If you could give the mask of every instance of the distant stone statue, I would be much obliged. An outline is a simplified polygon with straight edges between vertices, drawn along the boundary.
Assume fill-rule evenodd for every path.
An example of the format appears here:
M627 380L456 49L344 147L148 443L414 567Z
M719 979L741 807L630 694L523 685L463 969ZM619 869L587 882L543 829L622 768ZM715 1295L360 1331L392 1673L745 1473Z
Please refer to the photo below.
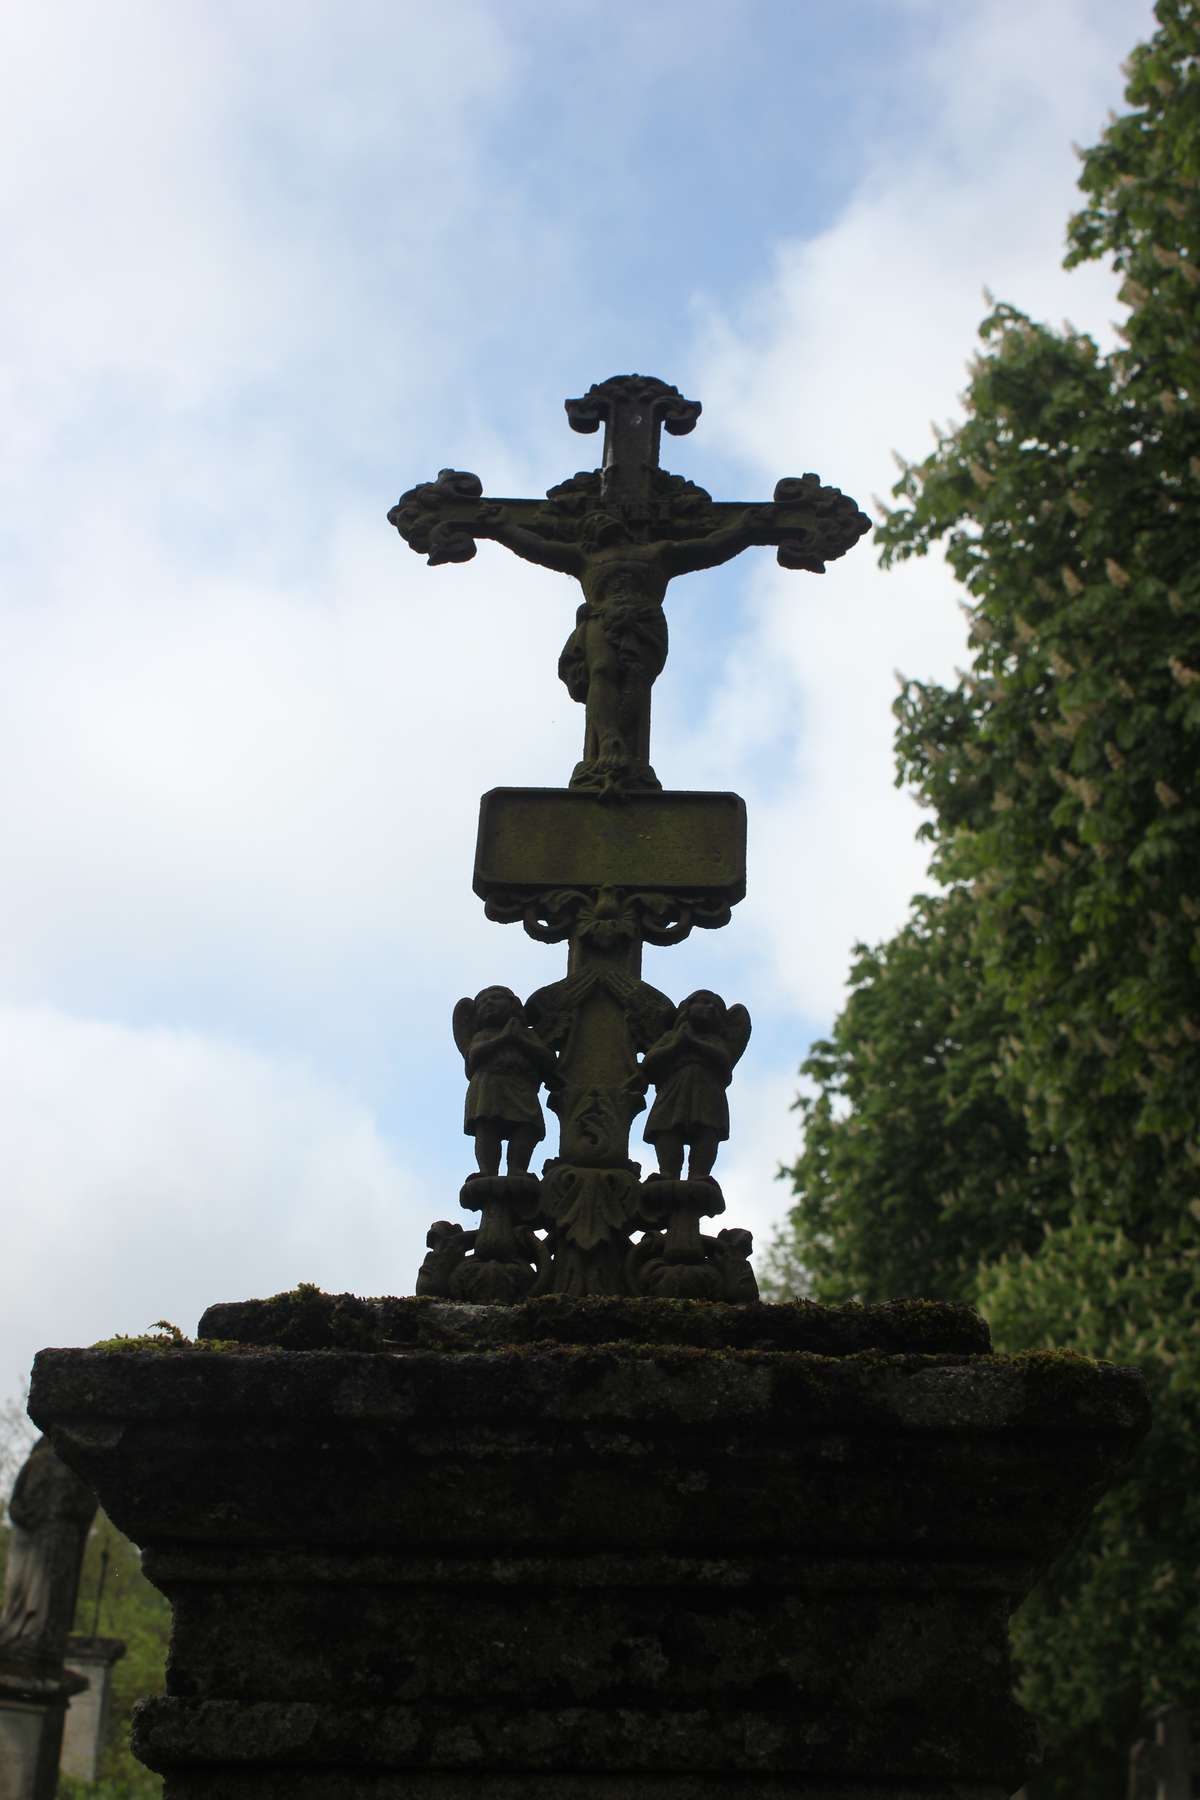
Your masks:
M0 1663L26 1665L49 1674L59 1672L73 1621L85 1544L97 1507L95 1495L56 1455L47 1438L39 1438L17 1477L7 1511L11 1528L0 1634Z
M653 1081L658 1093L642 1134L655 1150L661 1176L672 1181L681 1179L685 1147L688 1151L688 1181L709 1179L720 1143L729 1137L729 1114L726 1093L735 1065L745 1050L751 1031L750 1015L744 1005L727 1006L718 994L700 989L681 1002L671 1026L647 1051L634 1080L642 1089Z
M453 1037L463 1057L468 1083L464 1120L464 1132L473 1137L480 1175L498 1176L503 1145L507 1144L507 1174L526 1175L533 1150L545 1135L545 1122L538 1095L543 1082L553 1090L559 1083L557 1057L527 1022L524 1007L516 994L504 986L492 986L458 1002L453 1011Z

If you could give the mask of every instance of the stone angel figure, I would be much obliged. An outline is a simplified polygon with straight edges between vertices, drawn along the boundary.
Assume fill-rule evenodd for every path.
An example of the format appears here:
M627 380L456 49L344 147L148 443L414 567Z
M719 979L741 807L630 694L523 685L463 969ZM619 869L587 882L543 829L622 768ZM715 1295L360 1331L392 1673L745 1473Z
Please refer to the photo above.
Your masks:
M8 1507L11 1531L0 1625L0 1664L27 1663L59 1676L75 1609L84 1549L97 1507L96 1496L57 1455L46 1437L37 1441L17 1477Z
M709 1180L720 1143L729 1137L729 1114L726 1090L751 1034L751 1021L747 1009L739 1004L729 1006L714 992L699 989L681 1002L668 1029L649 1047L633 1081L642 1092L651 1081L658 1090L642 1135L655 1149L661 1178L678 1181L682 1176L684 1150L688 1150L688 1180Z
M527 1174L530 1158L537 1143L545 1136L545 1122L538 1095L543 1082L553 1094L560 1086L557 1057L527 1022L525 1010L518 996L506 987L494 985L456 1003L452 1017L454 1039L463 1056L468 1082L463 1131L473 1138L480 1175L498 1176L503 1145L507 1142L507 1174Z

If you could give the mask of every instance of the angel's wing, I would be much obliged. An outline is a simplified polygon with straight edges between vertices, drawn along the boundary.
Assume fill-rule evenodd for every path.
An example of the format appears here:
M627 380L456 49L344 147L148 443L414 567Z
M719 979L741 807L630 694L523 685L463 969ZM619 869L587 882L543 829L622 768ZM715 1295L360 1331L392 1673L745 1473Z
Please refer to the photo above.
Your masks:
M751 1019L746 1007L739 1003L727 1007L722 1028L722 1034L730 1053L731 1065L736 1065L746 1048L751 1034Z
M464 997L457 1002L452 1012L452 1028L455 1042L466 1063L475 1024L475 1000L469 997Z

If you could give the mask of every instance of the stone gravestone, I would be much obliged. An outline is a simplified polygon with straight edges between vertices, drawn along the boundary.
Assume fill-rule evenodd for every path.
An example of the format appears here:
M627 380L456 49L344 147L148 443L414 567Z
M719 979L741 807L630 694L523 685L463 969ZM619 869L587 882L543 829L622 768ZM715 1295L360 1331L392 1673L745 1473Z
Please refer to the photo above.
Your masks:
M65 1711L70 1696L85 1689L86 1679L64 1668L64 1655L75 1610L83 1552L96 1508L95 1495L58 1456L45 1436L37 1442L18 1475L8 1507L10 1534L3 1612L0 1616L0 1800L52 1800L56 1787Z
M107 1742L112 1673L116 1664L126 1654L126 1644L121 1640L107 1637L79 1635L68 1639L65 1655L65 1667L86 1682L85 1688L70 1698L65 1719L60 1764L63 1774L90 1784L98 1779L101 1759Z
M558 671L585 714L583 752L565 789L492 789L481 806L474 881L490 917L567 948L567 971L524 999L499 982L457 1003L451 1025L467 1079L464 1121L478 1164L457 1197L478 1224L435 1220L413 1298L368 1301L311 1290L209 1308L194 1347L43 1352L36 1361L30 1411L144 1554L144 1568L174 1607L167 1693L140 1707L133 1744L173 1800L989 1800L1011 1795L1034 1763L1034 1729L1011 1696L1007 1617L1133 1453L1148 1421L1139 1375L1067 1356L993 1357L985 1324L967 1309L912 1301L862 1309L759 1303L744 1229L705 1230L726 1204L713 1168L729 1128L728 1089L751 1026L744 1008L704 989L674 1001L642 979L641 948L725 924L745 889L745 814L736 795L663 791L650 759L650 692L667 654L667 583L757 545L774 545L784 567L819 572L868 528L855 503L810 475L780 482L770 503L723 503L659 466L660 433L690 431L700 408L663 383L635 376L605 382L566 407L573 427L606 432L601 463L533 500L489 499L475 476L452 471L407 492L388 517L432 563L467 560L483 537L579 580L583 593ZM659 1167L646 1177L629 1155L629 1130L653 1091L644 1131ZM530 1163L546 1132L543 1090L560 1139L539 1177Z
M1194 1755L1188 1714L1184 1706L1161 1707L1150 1720L1152 1735L1139 1740L1131 1749L1129 1760L1128 1800L1191 1800L1200 1784L1200 1765Z

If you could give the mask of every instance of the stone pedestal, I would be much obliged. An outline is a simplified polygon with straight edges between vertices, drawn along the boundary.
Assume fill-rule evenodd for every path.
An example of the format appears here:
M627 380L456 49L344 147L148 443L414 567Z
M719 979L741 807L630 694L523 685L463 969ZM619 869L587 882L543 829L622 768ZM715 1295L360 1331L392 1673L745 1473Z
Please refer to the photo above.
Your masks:
M70 1697L84 1689L84 1679L66 1670L57 1675L0 1664L0 1800L54 1800L66 1709Z
M146 1550L145 1569L175 1608L167 1694L140 1708L133 1741L141 1759L166 1775L166 1800L745 1800L1003 1800L1021 1785L1035 1758L1035 1729L1011 1698L1007 1616L1128 1460L1148 1420L1138 1375L1067 1356L991 1357L983 1323L963 1309L908 1303L865 1310L554 1298L488 1308L426 1300L338 1301L300 1294L211 1310L201 1326L222 1348L41 1353L29 1410L121 1528Z
M126 1652L125 1642L114 1638L73 1636L67 1640L66 1669L86 1680L86 1688L73 1696L68 1706L64 1727L60 1767L66 1775L87 1783L96 1782L106 1737L112 1670Z

